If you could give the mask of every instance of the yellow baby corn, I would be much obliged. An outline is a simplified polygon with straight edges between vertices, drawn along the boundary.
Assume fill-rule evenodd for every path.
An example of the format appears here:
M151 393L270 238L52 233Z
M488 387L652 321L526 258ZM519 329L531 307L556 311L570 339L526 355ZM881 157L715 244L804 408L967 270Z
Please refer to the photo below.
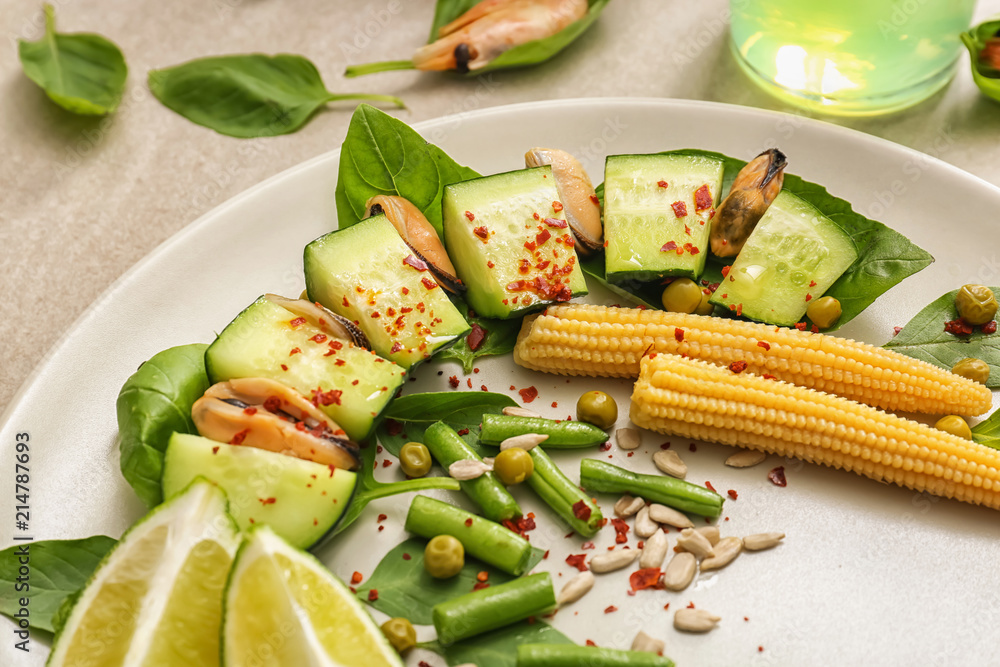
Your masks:
M646 351L684 355L723 366L744 361L749 371L798 385L832 393L887 410L943 414L980 415L991 409L992 395L986 387L932 365L889 350L843 338L749 322L660 311L573 304L550 307L541 315L526 319L514 351L515 361L526 368L560 374L637 378L640 360Z
M643 359L632 399L631 418L636 425L662 433L706 441L740 446L848 470L873 479L1000 510L1000 451L837 396L717 366L672 355L660 354Z

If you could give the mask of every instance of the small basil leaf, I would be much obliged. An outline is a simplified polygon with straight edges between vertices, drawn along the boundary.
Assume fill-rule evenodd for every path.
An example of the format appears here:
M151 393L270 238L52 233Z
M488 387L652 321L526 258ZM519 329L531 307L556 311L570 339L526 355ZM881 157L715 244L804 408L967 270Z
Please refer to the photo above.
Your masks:
M123 93L128 70L123 54L115 44L102 36L90 33L60 34L55 31L54 9L46 3L45 8L45 36L35 43L19 39L18 52L24 73L42 89L56 104L73 113L84 115L104 115L112 112L117 108Z
M148 81L149 88L161 103L191 121L225 135L241 138L265 137L286 134L298 130L323 106L330 101L352 99L378 100L404 106L398 98L379 95L349 94L339 95L328 92L315 65L299 55L281 54L271 56L263 54L248 54L202 58L164 69L150 71Z
M372 575L357 590L357 596L375 608L393 617L405 617L415 624L428 625L432 623L432 609L434 605L473 591L478 581L478 573L485 571L488 575L487 582L492 586L512 581L514 577L467 555L463 569L456 576L442 580L429 576L424 567L424 552L427 541L421 538L410 538L394 548L380 561ZM543 550L534 547L528 570L538 564L545 554ZM373 601L368 600L369 590L377 590L377 599Z
M0 613L12 618L21 610L20 598L28 598L29 620L31 627L55 633L58 628L54 618L65 600L83 588L102 559L117 542L113 538L102 536L95 536L86 539L25 542L0 551L0 585L7 593L0 597ZM20 576L19 569L23 564L30 567L30 582Z
M521 325L521 317L509 320L500 320L470 316L468 306L463 302L456 302L456 306L462 313L470 325L477 325L485 332L485 336L475 351L469 347L468 336L462 338L459 342L437 354L439 360L455 360L461 363L466 374L472 373L475 360L482 357L504 355L513 351Z
M442 221L442 201L444 186L479 177L478 173L453 161L444 151L427 141L406 124L366 104L362 104L355 111L342 147L336 194L339 227L343 229L356 223L365 216L365 204L371 197L379 195L397 195L407 199L421 210L439 234L443 234Z
M444 656L449 666L454 667L464 664L487 665L491 667L517 667L517 646L524 644L573 644L574 642L557 630L546 623L537 620L533 622L525 621L443 647L436 641L417 644L421 647ZM603 662L595 662L595 667Z
M1000 71L981 60L981 54L989 41L997 37L1000 32L1000 18L994 18L960 35L963 42L969 51L971 68L974 81L984 95L1000 102Z
M1000 388L1000 334L985 334L978 329L969 336L957 336L944 330L945 323L958 317L954 299L959 290L954 290L940 297L924 308L884 347L949 370L961 359L971 357L983 360L990 366L990 374L987 386L991 388ZM991 287L995 293L1000 293L1000 287Z

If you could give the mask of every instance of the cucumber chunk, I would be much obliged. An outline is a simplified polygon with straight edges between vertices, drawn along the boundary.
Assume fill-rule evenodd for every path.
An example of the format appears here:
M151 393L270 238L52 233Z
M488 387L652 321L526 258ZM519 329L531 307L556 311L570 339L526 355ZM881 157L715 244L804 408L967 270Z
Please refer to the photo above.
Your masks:
M605 169L605 199L606 277L612 282L656 280L668 276L680 276L697 279L703 271L709 250L710 223L721 192L724 167L722 160L698 156L653 154L608 156Z
M544 166L485 177L450 185L445 188L443 208L445 243L459 277L467 286L466 300L479 316L506 319L587 293L586 283L574 248L574 239L565 220L550 166Z
M306 246L304 257L306 284L309 298L357 324L363 331L378 354L408 369L454 343L471 328L422 261L418 259L399 236L389 219L380 215L362 221L350 227L323 236Z
M223 489L229 499L229 511L243 531L254 525L267 524L279 535L298 548L306 548L320 541L336 524L350 503L356 486L357 473L257 448L224 444L199 436L174 433L167 447L161 484L165 498L169 498L183 490L198 476L203 476Z
M792 326L802 318L810 301L821 296L858 258L857 247L849 234L809 203L786 191L781 191L774 200L755 228L710 301L748 318L779 326Z
M405 379L406 371L372 352L348 342L330 339L316 327L264 296L260 298L235 318L206 350L206 367L212 383L238 378L259 377L273 379L292 387L309 398L317 389L321 392L339 391L338 400L320 402L319 406L355 441L361 441L371 433L376 418L386 406Z

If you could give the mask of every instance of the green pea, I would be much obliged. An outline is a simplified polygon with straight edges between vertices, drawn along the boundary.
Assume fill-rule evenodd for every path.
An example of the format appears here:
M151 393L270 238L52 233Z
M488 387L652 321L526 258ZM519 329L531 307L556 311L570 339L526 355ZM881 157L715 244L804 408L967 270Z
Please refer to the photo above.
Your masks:
M413 648L416 644L416 632L412 624L408 619L400 617L396 617L388 620L380 627L383 633L398 653L402 654Z
M494 460L494 472L505 485L513 485L521 483L533 474L534 468L533 460L529 452L518 447L513 447L500 452Z
M679 278L672 281L664 290L661 297L662 304L665 310L672 312L677 312L690 314L696 311L701 304L703 295L702 290L698 284L689 278Z
M842 314L842 310L840 302L834 297L825 296L818 299L813 300L807 308L806 314L813 323L821 329L828 329L833 326Z
M421 477L427 474L431 470L432 461L430 453L427 447L423 444L416 442L408 442L401 447L399 454L399 459L400 465L405 475L412 478Z
M445 579L456 576L464 566L464 548L461 542L453 536L447 535L438 535L431 539L425 548L424 559L425 570L434 578Z
M617 420L618 410L615 400L606 393L599 391L589 391L582 395L577 404L577 419L595 425L603 429L607 429L613 426Z

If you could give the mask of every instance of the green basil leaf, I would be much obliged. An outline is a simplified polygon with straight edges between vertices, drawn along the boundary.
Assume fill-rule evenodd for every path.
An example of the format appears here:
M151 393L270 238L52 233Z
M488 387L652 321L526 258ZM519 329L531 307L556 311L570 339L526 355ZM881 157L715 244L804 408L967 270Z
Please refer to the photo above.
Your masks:
M1000 28L1000 18L993 18L959 35L969 52L971 69L974 81L984 95L1000 102L1000 72L988 66L980 61L980 54L985 46L987 41L996 36Z
M323 106L330 101L352 99L378 100L404 106L399 99L391 96L354 94L336 94L328 92L315 65L302 56L286 54L273 55L249 54L202 58L164 69L149 71L148 87L162 104L191 121L225 135L241 138L267 137L290 133L299 129Z
M435 6L435 13L427 43L432 43L438 39L438 34L440 29L460 16L465 13L480 2L482 0L438 0Z
M982 421L971 429L973 438L975 442L1000 450L1000 410L996 410L990 417Z
M164 454L170 435L174 432L196 434L196 429L191 417L191 408L210 386L203 357L208 345L192 344L168 349L155 355L141 366L123 385L116 403L120 442L120 465L123 475L147 506L154 507L163 501L160 483Z
M90 33L60 34L55 31L54 9L46 3L45 8L45 36L35 43L19 39L18 52L24 73L44 91L49 98L68 111L83 115L103 115L113 112L119 104L124 90L128 70L123 54L115 44L102 36Z
M541 621L532 622L524 621L444 647L436 641L417 644L422 648L433 651L444 657L450 667L454 667L464 664L472 664L493 667L516 667L517 663L516 648L522 644L573 644L574 642L553 627Z
M459 301L455 304L470 325L477 325L485 331L485 337L476 350L472 350L469 345L467 336L462 338L459 342L440 352L435 356L440 360L456 360L462 364L464 373L468 374L472 373L475 360L482 357L505 355L513 351L521 325L521 318L506 320L483 318L476 316L470 316L468 306L463 302Z
M19 600L26 597L29 602L27 620L33 628L53 632L58 630L52 619L67 598L83 588L102 559L116 543L114 539L104 536L96 536L84 539L24 542L0 551L0 586L6 593L0 597L0 613L19 621L16 616L22 607ZM22 566L30 567L30 574L26 578L19 571Z
M376 431L379 444L396 457L403 444L410 441L422 442L426 428L438 421L443 421L456 430L471 448L483 457L496 454L495 448L485 448L479 441L480 425L484 414L500 414L504 408L516 406L517 402L507 395L490 392L474 391L457 392L435 392L406 395L396 399L386 409L385 418L379 425Z
M454 577L442 580L431 577L424 568L424 550L428 541L421 538L410 538L394 548L380 561L373 573L357 591L357 597L392 617L406 617L414 624L427 625L432 624L432 609L434 605L473 591L478 581L477 576L480 571L488 572L488 584L497 585L510 581L516 578L468 555L462 570ZM528 570L536 566L544 556L545 551L534 547ZM377 590L378 598L372 602L367 599L371 589Z
M580 260L580 266L584 274L595 280L606 289L618 296L639 306L654 309L662 309L660 297L663 287L657 283L638 283L632 282L617 284L611 283L606 279L605 266L605 259L603 254L595 254Z
M479 177L478 173L453 161L443 150L425 140L406 124L366 104L362 104L354 111L347 135L342 146L336 194L339 227L343 229L356 223L364 217L366 200L378 195L396 195L406 198L421 210L439 234L443 234L442 221L442 199L444 187L450 184Z
M958 317L954 299L959 290L953 290L937 299L923 309L884 347L950 370L961 358L972 357L984 360L990 367L990 374L987 386L991 388L1000 388L1000 334L986 334L978 330L968 336L956 336L943 330L945 323ZM991 287L995 293L1000 293L1000 287Z

